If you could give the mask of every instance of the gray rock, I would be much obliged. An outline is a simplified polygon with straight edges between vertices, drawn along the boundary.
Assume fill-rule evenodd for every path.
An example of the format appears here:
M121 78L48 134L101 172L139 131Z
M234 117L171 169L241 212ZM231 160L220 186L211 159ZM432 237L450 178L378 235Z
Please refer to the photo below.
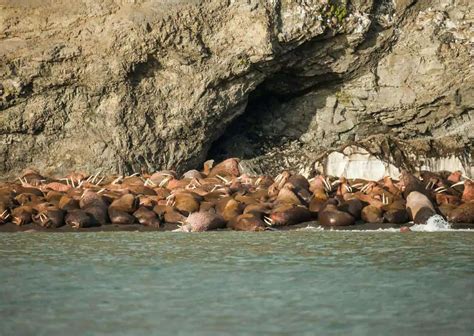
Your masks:
M457 154L469 165L473 156L474 118L472 51L472 1L429 1L354 1L332 6L324 1L170 0L88 0L77 2L62 0L47 2L24 0L3 2L0 14L0 156L0 173L4 177L13 176L26 167L34 166L46 173L61 173L76 170L128 173L142 170L175 169L182 172L199 166L208 156L244 156L250 171L306 168L330 151L354 142L363 145L376 155L390 156L401 165L409 165L406 153L429 156Z

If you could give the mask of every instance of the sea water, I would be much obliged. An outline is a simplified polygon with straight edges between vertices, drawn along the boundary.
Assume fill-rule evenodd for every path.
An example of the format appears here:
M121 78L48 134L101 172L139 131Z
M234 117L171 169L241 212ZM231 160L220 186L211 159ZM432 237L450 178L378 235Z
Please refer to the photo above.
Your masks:
M296 232L267 232L259 233L215 232L192 234L167 232L38 233L20 233L0 234L0 335L347 335L472 335L474 331L474 232L415 232L402 234L393 232L324 232L307 230Z

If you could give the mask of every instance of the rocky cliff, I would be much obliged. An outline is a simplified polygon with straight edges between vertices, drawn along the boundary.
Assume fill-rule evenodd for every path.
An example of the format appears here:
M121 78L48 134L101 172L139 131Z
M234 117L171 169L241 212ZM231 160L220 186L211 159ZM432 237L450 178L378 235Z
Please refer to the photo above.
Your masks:
M0 0L0 154L0 174L8 176L32 165L47 173L63 173L70 170L103 171L125 173L166 168L182 170L199 166L206 158L243 157L249 170L260 171L287 168L302 170L313 169L316 162L323 162L331 151L355 146L397 166L416 167L433 158L455 157L469 175L474 153L474 80L473 76L474 4L471 0L374 0L332 1L284 0L88 0L77 2L62 0Z

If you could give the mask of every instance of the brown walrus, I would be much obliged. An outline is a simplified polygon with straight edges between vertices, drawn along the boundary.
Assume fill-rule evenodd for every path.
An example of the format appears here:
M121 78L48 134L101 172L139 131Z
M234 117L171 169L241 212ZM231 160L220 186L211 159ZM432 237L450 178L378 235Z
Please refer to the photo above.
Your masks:
M230 158L223 161L215 166L210 170L209 175L211 177L218 176L218 175L222 177L230 176L234 176L236 177L240 175L239 162L239 160L235 158Z
M465 202L469 202L474 201L474 181L468 180L467 179L464 183L464 190L462 196L462 200Z
M436 214L436 212L433 205L427 196L417 191L413 191L407 196L406 203L406 208L410 218L412 220L417 224L426 224L426 221L432 216Z
M80 201L80 207L86 212L91 215L94 220L98 223L104 225L108 223L108 208L107 204L101 196L90 190L85 190Z
M474 223L474 201L472 201L463 204L452 210L449 214L448 219L450 222L457 223Z
M265 231L265 224L262 219L258 217L251 213L247 213L238 216L229 221L227 227L233 230L240 231Z
M23 205L13 209L11 214L13 223L19 226L31 223L34 211L32 207L27 205Z
M80 201L76 199L67 195L63 195L59 201L58 206L59 208L67 211L75 209L80 209L79 202Z
M275 209L270 215L271 226L280 226L295 225L304 222L310 221L312 218L311 212L305 207L299 206L291 206L286 209Z
M132 194L126 194L116 199L110 204L109 209L117 210L120 211L128 213L132 213L138 209L139 204L139 200Z
M368 205L362 209L361 216L362 220L367 223L382 223L383 221L383 212L381 208L373 205Z
M327 226L344 226L353 225L355 222L355 218L346 212L338 210L337 206L333 204L327 204L323 210L319 212L318 219L320 225Z
M161 224L159 219L154 211L150 210L143 206L142 206L136 210L133 214L133 215L138 221L141 225L155 227L159 227Z
M79 209L72 209L67 212L67 213L65 217L65 223L73 228L77 229L80 228L87 228L97 226L97 224L95 220L87 213L83 210Z
M408 212L404 209L393 209L386 211L383 215L384 221L389 223L396 224L403 224L408 222L409 221L409 217Z
M218 201L216 208L218 214L222 216L226 221L230 221L231 219L235 218L240 215L241 215L244 209L244 205L241 203L229 197Z
M354 198L355 199L350 199L341 203L338 207L339 210L344 211L350 214L356 220L360 219L362 210L364 207L362 202L358 199Z
M35 223L40 225L46 228L56 228L60 227L64 225L64 211L54 206L49 206L44 209L36 214L32 218Z
M127 212L111 207L108 208L108 213L111 223L116 224L132 224L135 222L136 218Z

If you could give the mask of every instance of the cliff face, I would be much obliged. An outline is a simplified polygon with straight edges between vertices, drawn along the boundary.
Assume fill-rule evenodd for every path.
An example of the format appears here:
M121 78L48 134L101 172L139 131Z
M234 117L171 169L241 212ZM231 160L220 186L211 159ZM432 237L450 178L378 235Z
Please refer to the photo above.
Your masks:
M474 4L468 0L326 1L188 0L138 0L70 1L0 0L0 156L0 174L11 175L30 165L49 173L64 172L74 169L128 172L168 168L182 170L198 166L208 157L240 156L246 159L246 166L255 171L287 168L300 169L310 167L332 150L354 143L400 166L414 166L419 158L456 155L467 170L472 163L474 136L474 85L472 59Z

